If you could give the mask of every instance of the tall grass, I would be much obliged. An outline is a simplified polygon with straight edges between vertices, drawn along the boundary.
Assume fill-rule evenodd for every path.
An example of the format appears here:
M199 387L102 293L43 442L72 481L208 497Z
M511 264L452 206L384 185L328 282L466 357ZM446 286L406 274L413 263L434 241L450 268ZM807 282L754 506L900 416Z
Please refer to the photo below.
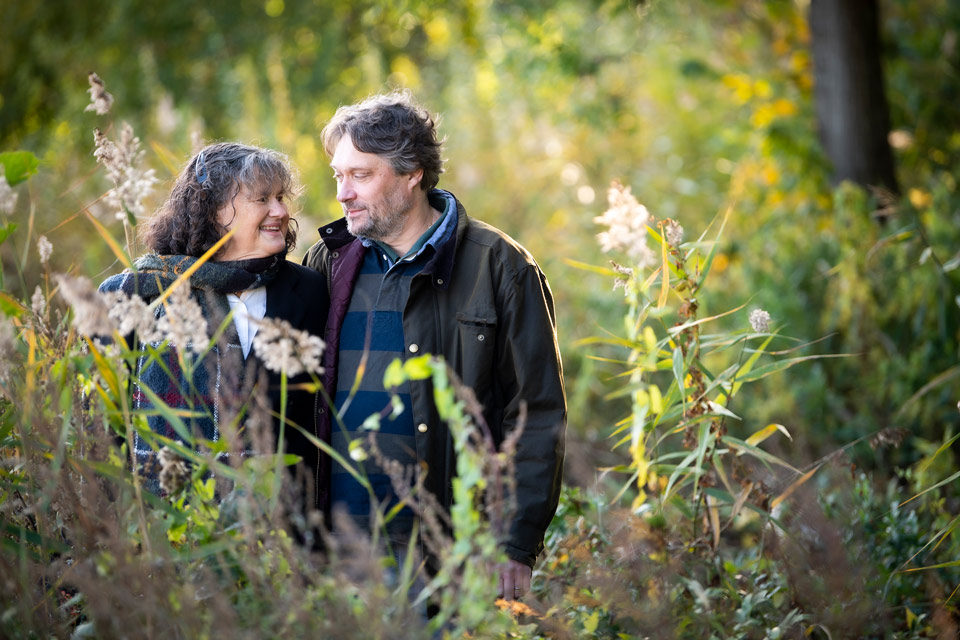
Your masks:
M511 440L496 452L471 416L479 413L471 393L457 384L440 361L424 356L393 364L384 383L388 389L406 378L430 379L458 455L453 508L445 514L406 469L388 467L402 501L419 515L418 535L434 558L429 572L415 542L401 558L336 514L332 532L289 477L296 460L279 452L273 423L297 429L270 411L261 386L237 384L218 409L222 437L215 442L196 438L190 425L213 411L202 402L180 409L152 397L151 409L137 408L141 351L125 340L124 316L81 281L51 273L48 247L14 252L11 242L25 232L4 218L0 338L0 635L11 638L120 636L403 638L429 637L618 638L950 637L957 629L958 542L954 435L928 444L926 458L884 487L851 470L844 451L804 465L789 461L791 425L739 425L740 389L817 357L816 345L782 336L782 322L746 304L706 317L699 306L725 222L723 214L701 235L690 240L676 221L656 221L623 186L613 186L604 245L627 263L587 269L609 275L624 305L623 328L583 342L623 385L600 403L628 397L631 409L608 433L615 462L597 471L595 481L565 488L529 596L519 603L496 602L495 567L504 558L497 546L511 511ZM24 211L30 203L6 204L38 168L30 153L0 154L10 192L0 191L5 216ZM121 263L132 263L137 215L119 198L124 242L113 239L113 223L86 216ZM183 370L199 369L223 333L219 328L198 353L173 353L164 337L146 352L156 363L174 357ZM154 469L143 469L132 448L135 436L165 451ZM357 459L336 459L363 480L362 456L378 457L374 439L359 438ZM178 437L166 438L147 428L147 419L158 414L172 426ZM873 446L895 446L902 433L883 429L868 439ZM594 461L572 448L568 468L592 468ZM161 494L146 489L144 472L164 481ZM388 521L392 511L381 508L374 521ZM28 301L9 291L34 291ZM312 441L333 456L328 444Z

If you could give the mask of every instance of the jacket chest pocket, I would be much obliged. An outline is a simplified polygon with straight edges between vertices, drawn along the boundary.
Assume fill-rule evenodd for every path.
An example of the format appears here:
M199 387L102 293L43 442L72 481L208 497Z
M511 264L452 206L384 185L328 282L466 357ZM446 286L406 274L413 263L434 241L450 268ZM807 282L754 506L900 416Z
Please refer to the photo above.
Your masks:
M460 374L466 384L478 392L477 384L489 383L491 371L495 363L497 321L495 313L490 311L477 314L460 312L456 313L460 342Z

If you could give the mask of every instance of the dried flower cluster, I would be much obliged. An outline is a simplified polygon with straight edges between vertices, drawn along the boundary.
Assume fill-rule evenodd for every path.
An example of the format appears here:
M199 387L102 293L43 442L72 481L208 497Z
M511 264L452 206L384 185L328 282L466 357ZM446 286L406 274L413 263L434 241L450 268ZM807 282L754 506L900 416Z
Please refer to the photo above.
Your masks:
M771 316L767 311L760 309L753 309L749 315L749 322L753 330L758 333L768 333L770 328Z
M166 312L158 319L157 328L169 341L172 346L178 347L182 350L188 349L198 353L204 352L209 342L209 335L207 331L207 321L199 304L190 294L190 287L185 284L176 288L165 302Z
M640 268L655 265L657 261L656 253L647 245L647 226L650 216L646 208L638 202L629 189L615 181L608 191L609 209L602 215L594 218L594 222L604 225L609 229L597 235L604 252L617 251L625 251L636 263Z
M190 468L187 462L180 457L177 453L168 447L164 446L158 453L158 461L160 466L159 481L161 490L168 495L173 495L179 493L181 489L185 486L190 476Z
M38 284L31 298L31 311L38 317L44 316L46 309L46 299L40 286Z
M73 310L73 325L79 333L89 336L111 335L116 326L110 315L110 310L104 297L98 293L87 278L59 275L57 279L61 295Z
M90 85L89 91L91 98L91 103L86 107L84 111L93 111L100 115L108 113L114 101L113 96L106 91L104 84L100 77L94 72L90 72L88 76L88 81Z
M665 229L665 233L668 244L674 247L679 247L683 240L684 231L681 225L673 220L671 219L666 221Z
M162 341L164 337L159 328L153 311L143 299L136 295L128 295L121 291L116 291L103 294L109 308L109 316L117 326L118 333L125 336L135 331L141 341L153 343Z
M152 169L143 170L140 166L144 153L140 146L140 139L135 136L132 128L127 122L121 124L119 141L115 143L107 138L98 128L94 130L95 149L94 154L98 162L104 166L115 187L108 196L107 203L118 209L116 215L118 219L125 220L127 210L136 217L142 217L146 211L143 201L153 190L154 185L158 182Z
M263 362L267 369L279 373L283 373L290 377L306 372L317 374L322 373L321 358L326 344L318 337L293 328L289 322L279 319L266 318L258 324L258 330L253 343L254 351Z
M614 261L611 261L612 268L617 275L614 282L614 291L620 288L624 289L625 294L628 293L628 289L627 285L635 273L633 269L628 267L625 267Z
M17 194L8 183L4 174L0 173L0 212L8 214L12 214L15 209L17 198Z
M38 238L37 247L39 258L41 264L46 264L49 260L52 254L53 246L46 236L42 235Z

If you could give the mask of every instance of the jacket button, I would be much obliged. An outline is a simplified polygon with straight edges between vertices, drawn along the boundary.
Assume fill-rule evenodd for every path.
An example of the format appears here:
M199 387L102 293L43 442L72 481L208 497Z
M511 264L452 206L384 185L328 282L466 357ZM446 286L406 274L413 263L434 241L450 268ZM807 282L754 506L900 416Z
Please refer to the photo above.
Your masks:
M339 256L339 252L335 251L331 254L333 259L337 259Z
M442 278L437 278L436 282L437 282L438 285L442 285L444 281L443 280Z
M325 233L329 235L330 234L332 234L333 230L330 226L325 229Z
M428 426L424 423L420 423L417 428L420 433L424 433L428 431Z
M477 337L478 341L480 341L481 342L485 340L485 338L484 334L479 334Z
M410 344L408 348L411 353L416 353L419 351L419 347L417 344L413 343L414 344Z

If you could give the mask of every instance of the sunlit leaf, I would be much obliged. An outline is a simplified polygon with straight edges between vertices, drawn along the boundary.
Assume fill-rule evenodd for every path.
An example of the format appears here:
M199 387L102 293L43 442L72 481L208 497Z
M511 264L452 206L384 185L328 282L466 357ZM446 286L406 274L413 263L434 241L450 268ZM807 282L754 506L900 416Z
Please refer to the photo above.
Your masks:
M7 182L11 187L15 186L35 174L39 165L39 161L33 153L26 151L10 151L0 153L0 163L4 168L4 176Z
M782 432L788 439L792 440L792 437L786 428L783 425L772 423L757 431L748 437L745 441L745 443L755 446L762 442L778 431Z

